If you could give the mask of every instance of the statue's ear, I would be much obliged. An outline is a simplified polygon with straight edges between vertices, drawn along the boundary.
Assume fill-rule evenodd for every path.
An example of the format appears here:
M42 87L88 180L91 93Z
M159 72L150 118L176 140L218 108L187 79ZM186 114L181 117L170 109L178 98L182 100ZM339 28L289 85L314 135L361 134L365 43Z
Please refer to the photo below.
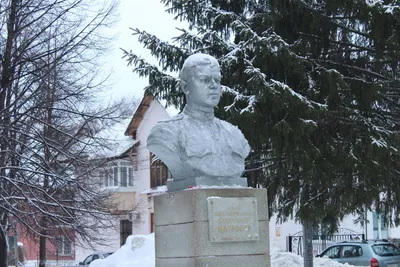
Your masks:
M182 80L180 80L180 87L182 91L185 95L189 94L189 92L186 81Z

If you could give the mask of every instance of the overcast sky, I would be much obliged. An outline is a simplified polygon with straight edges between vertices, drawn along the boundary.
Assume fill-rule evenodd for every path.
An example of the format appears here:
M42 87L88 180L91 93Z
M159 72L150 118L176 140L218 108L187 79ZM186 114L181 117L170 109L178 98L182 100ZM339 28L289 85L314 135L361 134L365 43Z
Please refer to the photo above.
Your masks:
M123 48L127 50L131 50L138 55L146 59L151 63L156 64L157 62L150 54L137 40L137 36L133 36L132 31L128 28L139 28L157 36L163 40L168 41L173 37L179 34L175 27L184 28L186 25L181 22L173 20L173 15L166 13L163 5L157 0L120 0L119 9L119 19L114 28L118 38L115 42L111 53L106 57L107 67L113 70L112 79L114 84L111 94L112 98L129 97L135 96L140 99L144 93L143 89L148 83L148 78L139 78L138 75L132 72L133 67L127 67L126 59L122 59L123 52L118 48Z

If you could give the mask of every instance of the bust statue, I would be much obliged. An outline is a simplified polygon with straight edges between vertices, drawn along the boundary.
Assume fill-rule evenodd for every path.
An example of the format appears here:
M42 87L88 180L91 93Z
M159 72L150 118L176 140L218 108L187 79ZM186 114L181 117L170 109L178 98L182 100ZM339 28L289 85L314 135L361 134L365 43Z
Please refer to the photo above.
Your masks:
M248 156L250 148L246 139L238 128L227 122L214 117L214 108L219 102L221 95L221 75L218 61L212 56L205 54L194 54L185 59L180 75L180 87L186 98L186 105L181 113L167 121L160 121L151 131L147 141L147 148L166 164L172 175L173 181L167 183L168 191L182 190L192 186L219 186L232 185L247 186L247 179L240 177L245 169L244 160Z

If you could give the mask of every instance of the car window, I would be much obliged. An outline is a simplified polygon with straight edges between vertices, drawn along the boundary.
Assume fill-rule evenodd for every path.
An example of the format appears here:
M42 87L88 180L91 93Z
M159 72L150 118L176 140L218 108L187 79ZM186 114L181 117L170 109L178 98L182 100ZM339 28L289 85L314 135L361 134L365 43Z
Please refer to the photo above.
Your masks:
M93 255L89 255L84 261L84 263L83 261L84 265L89 265L92 261Z
M114 253L104 253L102 254L104 258L106 258Z
M391 256L400 255L400 249L395 246L396 245L391 244L387 243L389 244L376 244L372 245L372 248L375 254L376 254L379 256Z
M334 246L334 247L329 248L324 252L320 255L323 257L326 256L330 258L338 258L339 252L339 248L338 246Z
M93 255L93 261L99 259L99 255L98 254L94 254L96 255Z
M357 257L358 257L364 254L363 253L361 246L351 245L345 245L344 247L343 245L340 254L340 258Z

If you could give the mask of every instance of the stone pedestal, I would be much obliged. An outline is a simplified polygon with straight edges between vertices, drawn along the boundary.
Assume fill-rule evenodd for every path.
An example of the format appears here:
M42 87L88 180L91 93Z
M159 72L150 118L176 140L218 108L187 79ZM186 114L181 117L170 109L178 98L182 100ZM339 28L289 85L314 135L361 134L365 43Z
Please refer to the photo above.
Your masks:
M269 247L269 227L266 189L235 188L233 189L197 189L172 192L154 197L154 218L156 267L201 267L205 266L214 267L227 267L236 266L257 267L270 266Z

